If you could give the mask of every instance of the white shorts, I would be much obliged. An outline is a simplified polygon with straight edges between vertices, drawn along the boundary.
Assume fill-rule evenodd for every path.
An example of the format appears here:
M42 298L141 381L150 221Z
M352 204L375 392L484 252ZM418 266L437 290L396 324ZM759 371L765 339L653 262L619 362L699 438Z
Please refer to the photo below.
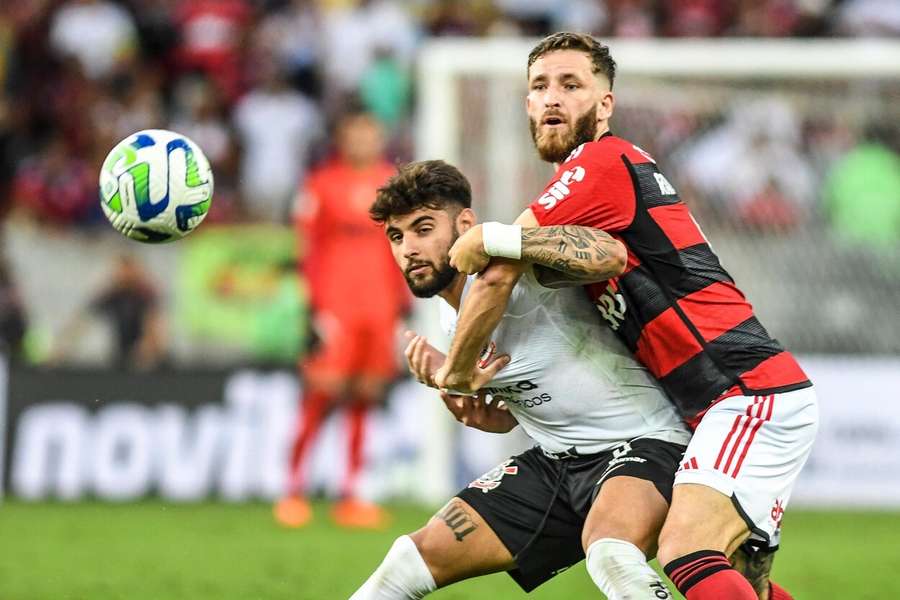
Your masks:
M815 391L811 387L785 393L755 397L739 396L727 398L713 405L703 417L686 449L682 463L675 477L674 485L689 483L706 485L732 498L735 506L750 528L752 538L775 548L779 542L782 516L787 506L793 486L810 453L818 426L818 409Z

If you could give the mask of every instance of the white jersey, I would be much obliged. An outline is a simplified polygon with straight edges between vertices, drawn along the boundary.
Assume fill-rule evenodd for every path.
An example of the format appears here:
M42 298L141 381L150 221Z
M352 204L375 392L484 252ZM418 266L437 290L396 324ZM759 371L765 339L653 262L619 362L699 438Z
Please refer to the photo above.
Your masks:
M481 360L483 365L496 356L508 353L512 361L485 387L495 401L503 401L527 434L549 452L564 452L573 448L580 454L590 454L609 450L625 441L640 437L656 438L687 445L690 434L654 378L630 353L608 328L601 324L594 308L581 287L550 289L540 285L529 268L522 276L513 291L504 315L494 332ZM450 336L456 331L457 314L449 304L441 300L441 325ZM462 295L464 301L474 277L470 275Z

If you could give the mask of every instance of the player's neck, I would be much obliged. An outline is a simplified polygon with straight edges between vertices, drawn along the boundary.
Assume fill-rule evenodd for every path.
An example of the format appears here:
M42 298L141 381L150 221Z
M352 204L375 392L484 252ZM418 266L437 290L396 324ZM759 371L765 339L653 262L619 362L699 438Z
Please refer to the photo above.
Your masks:
M377 164L378 160L351 160L347 158L344 158L344 162L351 170L356 171L365 171L370 169Z
M458 312L461 304L462 293L463 293L467 279L467 275L463 273L459 273L449 285L437 294L446 301L454 310Z

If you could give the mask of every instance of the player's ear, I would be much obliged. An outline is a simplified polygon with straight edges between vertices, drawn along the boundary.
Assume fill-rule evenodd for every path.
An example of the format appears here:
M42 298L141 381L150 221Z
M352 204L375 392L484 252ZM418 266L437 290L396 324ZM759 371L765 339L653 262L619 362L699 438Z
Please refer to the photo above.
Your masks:
M461 233L465 232L477 223L477 218L474 212L471 208L463 208L456 217L456 229Z
M605 121L610 119L613 113L615 102L614 94L608 90L604 90L598 103L597 108L597 117L598 121Z

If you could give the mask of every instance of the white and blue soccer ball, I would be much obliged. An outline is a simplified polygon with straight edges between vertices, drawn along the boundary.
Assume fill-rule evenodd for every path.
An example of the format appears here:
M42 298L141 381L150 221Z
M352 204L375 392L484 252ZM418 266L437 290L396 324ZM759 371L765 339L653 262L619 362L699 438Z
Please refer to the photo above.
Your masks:
M208 213L213 193L213 176L208 160L198 146L186 136L167 130L153 129L136 132L124 139L111 150L103 164L100 175L100 198L103 212L116 230L134 240L149 243L158 243L174 241L185 236L196 228Z

